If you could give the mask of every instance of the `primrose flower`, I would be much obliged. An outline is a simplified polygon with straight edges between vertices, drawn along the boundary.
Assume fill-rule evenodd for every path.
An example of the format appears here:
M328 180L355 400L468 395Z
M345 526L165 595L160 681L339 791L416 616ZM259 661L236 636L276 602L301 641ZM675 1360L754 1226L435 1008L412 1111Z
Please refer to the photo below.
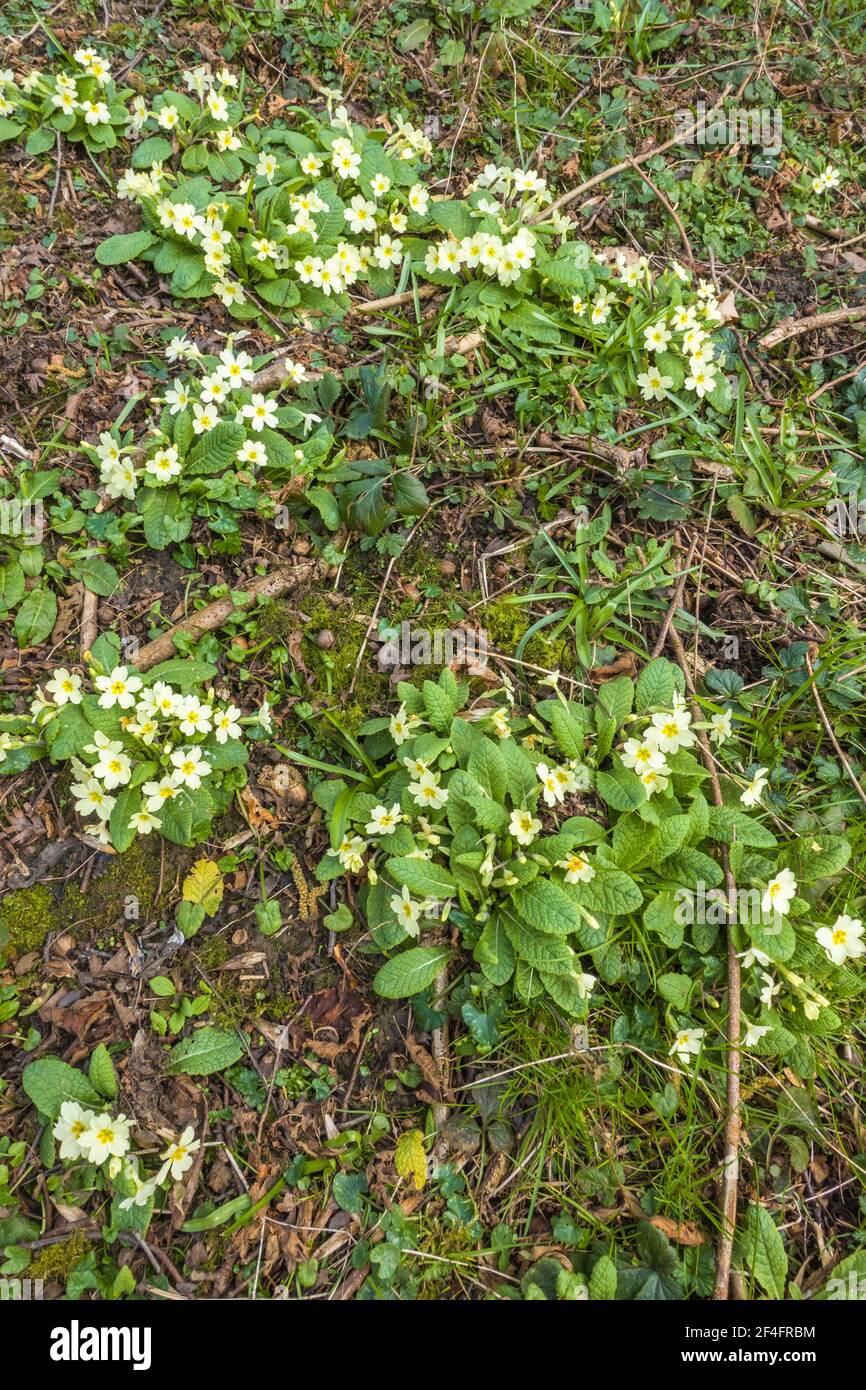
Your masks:
M673 380L670 376L662 374L657 368L649 367L646 372L637 374L637 383L640 388L643 399L649 401L663 399L666 391L672 388Z
M84 1109L76 1101L66 1101L61 1104L58 1118L52 1130L53 1136L60 1141L59 1155L61 1159L78 1159L82 1154L81 1139L90 1127L95 1117L93 1111Z
M237 721L241 713L240 709L231 704L217 712L214 719L214 735L218 744L224 744L230 739L236 739L241 737L242 731L241 726Z
M700 1053L705 1033L704 1029L696 1028L694 1029L683 1029L678 1032L668 1054L670 1056L676 1054L679 1061L685 1065L689 1064L692 1058Z
M260 441L246 440L236 455L239 461L255 467L264 467L267 463L267 454L264 446Z
M88 126L95 126L109 123L111 118L107 105L101 101L86 101L81 104L85 122Z
M767 773L768 769L760 766L755 772L752 779L740 796L741 803L747 806L752 806L758 803L768 783Z
M838 916L832 927L825 926L816 930L816 939L825 951L829 960L834 964L841 965L848 959L854 959L864 954L866 944L863 940L863 922L843 914Z
M339 847L337 854L342 866L347 872L354 873L359 872L363 866L363 855L368 848L368 843L359 836L355 835L351 837L345 837Z
M166 775L158 782L150 781L143 784L142 793L146 799L146 809L152 813L160 810L166 802L175 798L179 793L180 785L173 775Z
M389 731L395 744L399 746L407 739L412 736L412 732L409 719L406 712L405 703L401 703L397 713L391 717L389 724Z
M571 884L582 882L589 882L595 875L595 870L577 851L572 851L562 860L558 861L556 866L565 870L565 881Z
M542 827L542 823L540 819L533 817L532 812L524 808L519 808L512 811L509 824L509 832L516 840L519 845L528 846L535 838Z
M176 770L174 774L178 781L191 790L197 790L201 785L202 778L211 774L212 769L199 747L192 747L184 749L177 750L170 755L170 761Z
M69 703L76 705L81 703L82 697L81 689L82 677L76 674L72 674L63 667L55 669L50 680L46 682L46 691L51 695L55 705L60 706Z
M106 1112L92 1117L87 1127L80 1136L79 1143L82 1152L92 1164L100 1165L109 1157L122 1158L130 1148L129 1132L130 1124L123 1113L114 1119Z
M536 765L536 774L542 786L542 796L547 806L552 807L560 803L564 798L564 791L556 777L555 770L552 770L543 762Z
M154 478L161 482L168 482L181 473L182 467L176 446L172 445L160 449L144 463L145 472L149 472Z
M95 688L101 692L98 703L101 708L110 709L117 705L122 709L129 709L134 705L136 692L142 688L141 678L136 675L130 675L126 665L117 667L107 676L97 676L94 681Z
M105 792L100 784L96 779L91 777L84 782L73 784L70 791L75 798L75 808L78 814L85 816L95 814L104 819L111 815L116 799Z
M652 716L651 729L647 730L646 741L652 741L664 753L674 754L682 748L691 748L697 739L690 727L691 715L686 709L676 709L670 712L657 713Z
M667 350L671 337L671 333L662 322L647 326L644 330L644 345L647 351L655 353Z
M243 406L241 412L244 418L250 420L250 427L256 432L261 432L265 427L276 428L278 424L275 404L260 393L254 393L250 403Z
M232 389L240 389L247 383L253 380L254 375L251 356L243 351L236 353L228 348L220 352L218 372L229 384Z
M207 733L211 730L212 714L212 708L209 704L201 702L195 695L184 698L177 711L180 732L189 737L199 733Z
M123 745L118 741L113 741L100 750L98 759L93 769L93 775L100 780L106 789L110 791L129 783L132 772L130 759L122 750Z
M212 431L219 422L218 412L210 405L196 402L193 406L193 416L192 427L195 434L199 435Z
M742 1045L745 1047L751 1047L757 1044L770 1030L769 1025L759 1025L744 1019L746 1026L746 1030L742 1039Z
M419 933L418 920L422 905L412 900L408 887L404 885L400 894L393 895L390 900L390 906L400 924L409 935L417 937Z
M439 785L439 775L427 772L422 775L417 782L409 783L409 791L417 805L434 809L440 809L448 800L448 791Z
M624 766L637 772L654 771L665 772L667 768L665 757L653 739L630 738L624 743L622 752L620 756Z
M720 713L713 714L710 719L710 730L709 737L711 742L720 745L732 736L732 714L729 707Z
M769 882L763 894L761 904L763 913L774 912L787 915L792 900L796 894L797 888L797 882L790 869L785 868Z
M383 805L376 806L370 814L370 820L366 826L366 834L371 835L390 835L403 819L398 802L394 802L389 810Z
M128 828L134 830L138 833L144 835L149 834L152 830L161 828L161 823L160 819L147 810L141 810L133 813L128 823Z
M193 1126L187 1126L178 1138L171 1142L161 1156L165 1161L156 1178L156 1184L161 1185L170 1173L173 1180L180 1180L193 1163L193 1155L200 1147L200 1140L195 1138Z

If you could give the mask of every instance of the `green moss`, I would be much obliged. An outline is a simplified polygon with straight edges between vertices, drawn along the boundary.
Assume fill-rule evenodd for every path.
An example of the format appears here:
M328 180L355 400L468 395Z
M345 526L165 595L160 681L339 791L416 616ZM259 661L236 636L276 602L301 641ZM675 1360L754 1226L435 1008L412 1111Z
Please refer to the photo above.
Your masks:
M377 671L369 648L356 672L356 666L367 629L367 621L357 616L354 606L348 604L336 606L311 594L307 599L290 605L277 599L266 607L259 621L259 635L277 637L284 641L301 627L301 655L309 671L310 696L318 695L333 702L342 727L351 734L367 719L372 706L388 697L388 678ZM333 641L329 648L318 647L316 638L322 630L332 633ZM351 697L345 698L354 677L354 687ZM299 620L298 607L307 621Z
M75 1232L66 1239L48 1247L38 1254L26 1271L27 1278L46 1280L65 1280L91 1249L91 1242L81 1232Z
M167 908L178 878L184 871L191 857L190 852L154 838L139 837L124 854L114 857L105 871L91 882L86 892L71 884L62 895L61 908L66 930L85 923L90 929L105 932L125 921L144 923L157 917Z
M492 601L474 611L477 623L486 630L489 649L512 655L531 624L527 615L528 605L511 605L500 599ZM569 670L573 668L573 654L568 633L557 639L549 637L550 628L542 630L531 638L523 652L521 659L531 664L550 670L554 669Z
M30 951L40 949L49 933L61 930L62 919L52 894L45 885L36 885L8 894L0 904L0 947L14 960Z
M162 847L158 839L146 840L139 837L125 854L113 857L104 873L92 879L85 893L72 882L57 901L46 885L39 885L8 894L0 905L0 946L13 960L31 950L39 950L50 932L85 930L104 934L125 922L144 923L157 917L167 907L179 876L189 859L189 852L167 844Z

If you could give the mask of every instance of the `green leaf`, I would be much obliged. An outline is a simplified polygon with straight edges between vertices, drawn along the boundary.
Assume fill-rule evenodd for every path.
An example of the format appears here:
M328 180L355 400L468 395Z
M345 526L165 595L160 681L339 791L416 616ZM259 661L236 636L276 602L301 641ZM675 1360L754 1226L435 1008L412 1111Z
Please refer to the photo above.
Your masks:
M148 230L141 230L131 233L111 236L96 248L95 257L98 263L105 266L113 266L123 264L138 258L155 243L155 238Z
M586 726L557 701L550 713L549 720L552 732L561 750L566 757L580 759L584 757L586 733Z
M473 954L485 977L493 984L499 986L504 985L513 975L515 962L514 949L501 919L497 913L487 922L481 935L474 948Z
M397 46L400 52L404 54L423 47L429 37L432 30L432 23L429 19L419 18L414 20L400 30L397 36Z
M170 160L172 153L172 143L164 137L155 135L145 139L134 148L131 161L132 168L137 170L148 169L152 163Z
M102 1095L109 1099L113 1099L117 1095L118 1087L116 1074L111 1058L105 1045L100 1042L94 1050L91 1056L89 1064L89 1079L96 1090Z
M244 1050L241 1039L235 1034L210 1026L205 1026L177 1044L170 1053L167 1068L172 1073L178 1072L190 1075L209 1075L223 1070L238 1061Z
M474 743L469 759L468 772L490 797L495 804L503 805L508 788L508 782L505 762L499 748L486 738L481 738Z
M676 895L673 891L667 890L658 894L644 909L643 922L648 931L655 932L670 949L678 949L682 943L684 934L684 925L677 920L677 902Z
M80 1071L55 1057L49 1057L31 1062L23 1071L21 1080L23 1088L40 1113L55 1120L64 1101L75 1101L84 1106L101 1110L103 1106L103 1099L88 1078Z
M749 847L760 848L773 848L776 844L776 838L772 831L752 816L734 807L710 805L709 810L708 838L730 845L734 840Z
M16 612L14 627L17 640L20 648L36 646L48 637L53 629L57 615L57 601L55 596L49 589L39 586L29 592Z
M376 974L373 984L377 993L386 998L407 998L419 993L431 985L451 954L448 948L429 948L415 947L401 953L385 963Z
M401 886L406 886L410 892L422 897L442 898L452 896L456 891L456 883L445 868L431 861L405 857L398 857L387 860L387 873Z
M643 895L634 880L624 871L596 864L595 876L588 882L568 886L568 890L578 902L590 911L615 916L635 911L642 905Z
M768 1211L760 1205L751 1204L746 1212L742 1227L737 1236L735 1247L735 1256L741 1268L752 1274L762 1289L770 1298L780 1300L784 1298L787 1269L787 1259L781 1236Z
M0 566L0 611L6 611L14 608L24 595L25 589L25 577L21 566L17 560L11 560L6 565Z
M222 471L234 462L237 453L245 438L245 432L242 426L231 421L224 420L215 425L213 429L201 435L188 454L184 471L187 476L198 476Z
M512 898L515 908L523 920L536 930L546 934L565 934L576 929L580 922L580 916L573 902L563 888L550 880L538 878L527 886L514 891Z
M654 707L671 708L676 683L673 665L664 658L660 657L651 661L645 666L638 679L635 692L635 708L638 713L643 713Z
M647 799L645 789L637 776L633 773L623 776L629 771L623 768L612 773L599 772L596 779L596 789L609 808L621 812L628 812L645 803Z
M665 973L658 978L658 988L661 995L677 1009L683 1013L687 1012L694 985L693 981L687 976L676 973Z
M609 1256L603 1255L594 1265L589 1282L589 1296L591 1301L610 1301L615 1299L617 1286L617 1275L616 1266Z

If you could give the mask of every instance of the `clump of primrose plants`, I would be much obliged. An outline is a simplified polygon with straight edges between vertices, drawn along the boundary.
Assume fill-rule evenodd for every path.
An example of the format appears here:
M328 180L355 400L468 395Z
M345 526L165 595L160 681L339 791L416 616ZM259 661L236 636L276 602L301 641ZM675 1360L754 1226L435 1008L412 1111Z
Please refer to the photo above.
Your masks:
M845 1024L832 996L849 997L853 983L839 972L863 953L861 922L830 907L846 889L840 877L851 851L845 838L820 835L808 846L776 835L755 795L761 776L743 771L736 758L737 738L728 710L710 707L698 722L684 699L680 670L661 658L648 664L636 683L624 676L579 699L568 698L553 676L553 695L520 709L510 688L472 703L468 688L446 668L438 680L397 686L401 704L395 715L371 720L358 731L374 774L352 786L339 779L320 784L314 796L329 815L331 848L319 865L320 880L350 876L373 940L389 957L374 979L377 990L388 997L413 997L428 989L450 959L442 924L458 928L462 945L488 984L509 991L525 1002L544 998L575 1019L583 1019L605 984L635 987L643 1007L651 996L673 1042L664 1047L686 1065L703 1052L712 1025L721 1046L714 995L725 991L724 960L714 948L722 927L731 932L745 964L743 1047L781 1057L807 1074L811 1065L810 1034L842 1034ZM695 752L698 733L708 734L728 758L721 782L723 805L707 794L708 770ZM734 903L724 891L724 850L739 886Z

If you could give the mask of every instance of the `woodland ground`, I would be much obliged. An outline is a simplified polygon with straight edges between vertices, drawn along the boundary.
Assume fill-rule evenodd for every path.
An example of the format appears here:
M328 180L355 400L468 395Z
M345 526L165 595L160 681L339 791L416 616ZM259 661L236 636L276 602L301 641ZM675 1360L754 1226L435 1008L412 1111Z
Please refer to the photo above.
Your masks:
M372 126L399 110L433 140L432 176L461 187L492 159L539 169L556 193L671 139L674 115L729 88L743 107L782 113L782 148L677 146L594 187L571 210L592 247L623 247L710 278L737 309L723 331L739 362L754 429L682 432L666 454L664 429L602 374L558 401L543 363L507 338L444 365L410 464L426 488L427 509L372 536L244 515L237 535L216 535L199 519L183 544L154 551L138 534L116 553L119 581L89 598L83 528L49 530L43 544L58 611L50 633L29 646L9 619L0 629L0 702L19 712L55 668L80 661L82 629L150 641L189 613L279 564L319 560L306 584L183 646L180 653L218 665L220 686L246 711L270 701L278 745L329 767L348 761L361 722L397 707L375 655L391 628L485 628L494 683L506 672L520 687L556 670L596 688L613 675L636 675L672 620L698 689L737 704L748 765L773 769L770 815L795 838L844 829L853 846L847 902L862 902L866 801L863 466L866 431L866 240L862 193L866 72L862 18L850 4L606 5L310 2L7 3L0 14L1 62L18 73L90 41L146 96L202 61L246 72L246 96L272 121L339 88L352 120ZM89 839L72 805L69 774L44 760L4 779L0 832L0 1051L4 1081L0 1094L0 1238L5 1274L45 1278L49 1294L111 1297L130 1292L122 1268L145 1296L453 1299L555 1295L556 1272L609 1252L645 1297L707 1298L712 1290L725 1110L719 1095L679 1077L666 1093L658 1009L623 980L609 985L580 1027L553 1006L481 998L460 981L444 999L386 1000L371 989L382 956L362 929L328 929L341 894L315 880L328 829L312 793L319 776L265 742L254 746L248 785L195 851L148 836L117 856ZM106 431L131 399L152 395L168 337L182 332L208 346L231 325L216 299L173 299L169 281L141 262L99 266L95 247L137 223L113 189L128 160L121 147L96 157L61 141L33 156L17 140L0 146L0 452L7 481L26 460L64 468L69 511L94 471L70 446ZM816 1045L812 1075L758 1056L743 1064L739 1204L767 1209L783 1239L792 1298L820 1291L836 1264L864 1247L863 1006L855 992L844 1035ZM48 1055L84 1065L98 1043L107 1045L120 1080L120 1105L153 1135L193 1124L207 1146L147 1235L104 1240L104 1198L55 1179L40 1157L38 1123L19 1082L26 1063ZM292 356L343 371L348 386L337 411L352 458L373 456L357 420L367 410L377 453L402 454L406 373L445 357L433 314L408 315L292 336ZM208 1078L166 1072L166 1049L203 1020L241 1039L239 1060ZM182 948L170 937L183 881L202 855L219 864L225 890L218 909ZM420 1192L394 1172L395 1142L403 1131L432 1132L447 1106L444 1138ZM574 558L576 507L610 518L587 574ZM624 470L554 427L567 408L578 427L636 452ZM855 312L766 346L761 341L775 325L844 308ZM830 162L844 171L840 188L816 199L809 180ZM253 323L246 348L272 352L275 336ZM757 1271L745 1271L746 1295L769 1292ZM174 996L153 995L151 978L169 979Z

